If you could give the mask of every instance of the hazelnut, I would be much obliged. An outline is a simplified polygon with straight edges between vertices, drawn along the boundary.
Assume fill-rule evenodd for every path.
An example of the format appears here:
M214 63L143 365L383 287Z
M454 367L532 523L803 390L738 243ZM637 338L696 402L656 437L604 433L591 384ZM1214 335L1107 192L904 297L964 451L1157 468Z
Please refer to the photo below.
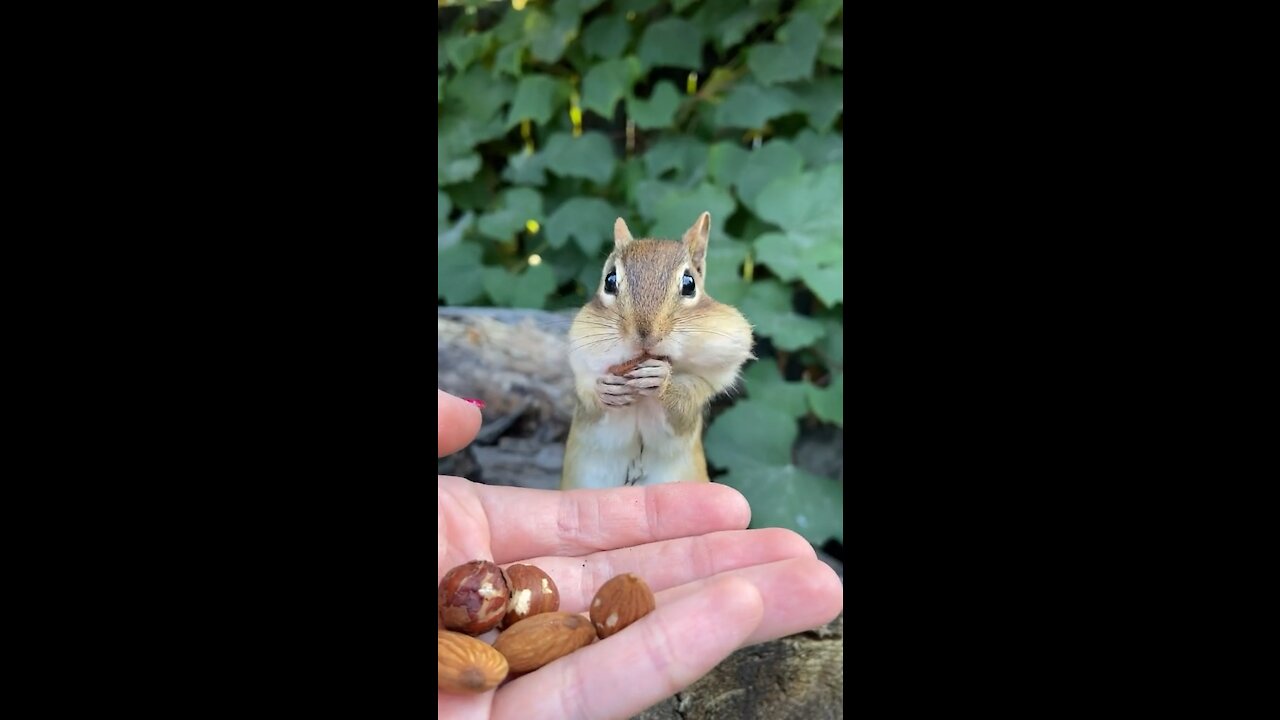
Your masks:
M514 564L503 571L510 594L510 600L501 626L505 628L533 615L557 611L559 607L559 595L557 586L546 573L536 566L521 564Z
M507 586L501 571L493 562L482 560L474 560L449 570L441 581L438 593L439 611L445 628L473 635L481 634L497 626L505 614L509 598Z
M655 608L655 599L653 593L644 581L634 574L628 573L613 578L600 587L591 604L589 612L591 621L599 637L603 639L618 632L650 612Z

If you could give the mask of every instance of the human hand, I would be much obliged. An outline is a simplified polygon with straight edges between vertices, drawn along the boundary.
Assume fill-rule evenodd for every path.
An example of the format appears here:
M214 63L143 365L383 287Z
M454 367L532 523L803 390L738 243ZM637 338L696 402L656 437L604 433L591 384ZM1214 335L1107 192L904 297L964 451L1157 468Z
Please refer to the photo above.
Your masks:
M437 694L441 718L513 720L629 718L690 685L739 648L825 625L842 610L843 588L833 570L818 559L808 541L788 530L775 528L746 530L751 510L737 490L715 483L679 483L601 490L549 491L481 485L456 477L438 476L438 582L449 569L473 559L489 559L504 567L518 562L539 566L558 584L561 611L584 613L599 586L616 575L633 571L655 591L657 609L624 630L481 695ZM464 448L480 429L481 415L475 406L438 390L438 452L440 457Z

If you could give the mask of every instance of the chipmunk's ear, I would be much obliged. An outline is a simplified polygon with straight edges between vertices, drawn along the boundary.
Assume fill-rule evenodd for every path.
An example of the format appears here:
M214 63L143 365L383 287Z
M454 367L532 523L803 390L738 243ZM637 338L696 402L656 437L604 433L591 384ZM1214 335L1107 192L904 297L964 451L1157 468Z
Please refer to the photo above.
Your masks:
M633 241L633 238L624 220L620 217L615 221L614 231L615 249L620 250Z
M705 277L705 260L709 234L710 212L704 212L693 225L686 232L683 237L683 241L688 251L693 263L698 272Z

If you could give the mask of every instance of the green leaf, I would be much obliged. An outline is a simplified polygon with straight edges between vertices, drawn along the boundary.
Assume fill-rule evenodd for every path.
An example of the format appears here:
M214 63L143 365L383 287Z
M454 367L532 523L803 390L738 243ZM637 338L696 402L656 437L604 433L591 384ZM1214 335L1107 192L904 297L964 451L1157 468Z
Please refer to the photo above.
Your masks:
M709 148L708 167L708 173L711 179L723 187L729 187L734 183L746 162L749 152L735 142L723 141L714 144Z
M707 148L704 143L692 136L686 135L675 135L662 138L643 156L646 169L651 177L660 178L671 170L676 170L676 181L695 179L697 173L705 167L707 159Z
M690 6L699 0L672 0L672 6L675 11L679 12Z
M843 281L842 250L841 257L829 264L821 264L813 263L803 269L801 275L804 282L815 295L826 305L830 307L843 301Z
M466 305L480 298L483 294L481 275L483 267L481 263L482 248L476 243L461 243L438 252L438 294L451 305L456 306Z
M794 146L805 158L806 168L815 168L830 164L843 162L843 139L841 135L830 133L819 134L810 129L806 128L793 139Z
M844 331L843 318L836 318L824 318L822 322L826 330L826 334L819 346L828 362L834 370L843 370L843 355Z
M618 162L612 145L605 135L596 131L589 131L576 138L567 133L561 133L551 136L543 152L545 169L558 176L583 178L599 184L608 183Z
M508 163L502 174L503 179L518 185L526 185L543 186L546 182L544 170L544 156L539 153L526 152L522 150L508 157Z
M636 184L635 198L634 202L637 209L643 217L649 220L654 220L657 216L658 204L669 195L680 190L680 186L673 183L650 179L643 179Z
M768 232L757 237L754 242L758 262L764 263L775 276L785 281L798 280L809 261L801 255L806 248L801 247L784 233Z
M526 222L530 219L541 222L544 216L543 211L542 197L537 191L529 188L517 187L505 191L499 201L497 209L480 217L478 227L481 234L496 240L505 242L511 240L513 236L525 227Z
M596 258L601 248L612 236L613 225L619 214L610 204L598 198L579 198L570 199L559 207L547 220L545 228L548 242L552 247L559 247L567 243L570 237L575 238L578 245L589 258Z
M739 170L734 181L738 196L748 208L754 206L756 197L766 185L775 180L795 177L801 173L803 165L803 155L785 140L775 139L750 152L747 156L746 161Z
M753 466L733 471L715 481L734 487L742 493L752 508L751 528L780 527L791 529L818 546L833 538L843 543L843 487L840 482L808 473L791 464L779 466Z
M818 171L805 173L795 178L783 178L769 184L750 207L760 218L778 225L789 233L805 235L801 242L826 239L843 241L843 165L829 165Z
M475 33L463 36L454 36L446 37L443 42L446 54L451 64L459 71L465 70L483 51L490 36L482 33Z
M819 51L819 60L825 64L835 68L843 69L843 31L831 32L824 40Z
M438 201L437 205L438 211L438 231L442 231L446 227L448 218L451 213L453 205L451 200L447 194L438 190Z
M633 96L628 99L627 107L628 114L639 129L665 128L671 125L680 103L680 95L673 83L662 79L655 87L649 99L643 99Z
M438 233L438 250L444 250L458 245L466 232L474 224L475 214L468 210L457 222L450 226L446 223L440 229Z
M534 267L528 267L522 274L516 275L500 267L486 267L482 273L483 288L497 305L506 307L543 308L547 298L555 289L556 284L554 273L548 265L544 264Z
M807 115L811 126L818 130L824 130L830 128L833 122L843 109L843 77L835 76L822 78L792 86L799 102L799 106Z
M625 58L598 63L589 70L583 80L582 107L608 119L612 119L616 103L630 92L632 87L643 71L639 61L634 57L629 56Z
M786 411L752 399L739 401L715 419L708 430L705 440L705 450L709 460L716 466L733 471L745 470L757 466L784 466L791 463L792 446L798 434L797 422Z
M504 73L518 78L521 74L524 52L527 48L527 43L523 41L508 43L502 46L495 56L492 72L500 74Z
M843 301L843 165L829 165L817 172L809 172L793 178L781 178L770 183L759 195L752 209L760 217L781 227L785 233L767 233L756 239L756 247L761 259L782 279L801 278L822 302L829 306Z
M624 53L631 39L631 28L623 13L615 13L596 18L585 28L582 39L582 45L587 55L607 59L618 58Z
M793 311L790 290L775 280L765 280L752 283L744 297L737 306L753 326L757 334L771 338L777 347L784 350L797 350L809 345L822 336L824 329L821 323L812 318L801 316Z
M802 0L797 5L795 11L806 11L810 13L824 25L829 22L842 10L843 4L843 0Z
M743 381L750 400L781 410L795 420L807 415L809 409L806 388L810 385L800 382L787 382L780 371L775 360L770 357L752 362L743 373Z
M614 4L621 13L634 12L638 15L642 14L655 7L659 4L660 0L619 0Z
M640 40L637 53L640 59L647 67L675 67L699 70L702 66L702 56L701 52L703 41L698 29L690 22L678 17L671 17L651 23Z
M834 373L832 381L826 388L820 388L814 385L807 385L806 394L816 416L822 420L843 427L843 372Z
M657 203L655 211L655 222L649 233L654 238L679 239L690 228L703 212L711 213L711 245L724 234L723 225L737 205L728 191L704 182L691 190L680 189L669 193Z
M725 128L742 128L751 129L762 128L768 120L796 111L798 100L792 92L782 87L762 87L750 82L743 82L734 86L716 110L716 124Z
M446 86L445 98L450 111L457 110L463 118L472 122L485 122L494 117L502 106L511 98L512 82L504 78L495 78L479 66L474 66L464 73L453 77Z
M779 42L756 45L749 50L748 65L753 75L764 85L811 78L822 32L822 26L812 15L802 12L793 13L791 20L776 33Z
M438 104L443 101L444 97L445 78L442 76L438 76Z
M470 152L455 154L450 152L438 138L438 185L447 185L468 180L478 172L481 166L481 159L478 153Z
M707 0L693 15L692 20L700 29L705 37L716 40L722 52L738 44L758 25L767 18L776 15L778 4L777 0L768 0L762 3L745 4L738 0Z
M508 127L516 125L523 120L528 119L539 125L546 123L553 115L557 106L567 98L569 89L565 82L547 75L534 74L525 76L519 82L507 118Z
M719 302L735 306L746 293L749 285L742 277L742 266L748 251L747 244L725 237L714 237L708 243L705 284L707 293Z
M558 0L558 3L574 10L580 15L584 15L601 4L605 0Z
M524 11L528 14L524 24L525 33L530 40L530 48L533 58L543 63L552 64L559 60L568 45L577 35L580 17L574 9L557 6L554 14L550 16L536 9L528 9Z

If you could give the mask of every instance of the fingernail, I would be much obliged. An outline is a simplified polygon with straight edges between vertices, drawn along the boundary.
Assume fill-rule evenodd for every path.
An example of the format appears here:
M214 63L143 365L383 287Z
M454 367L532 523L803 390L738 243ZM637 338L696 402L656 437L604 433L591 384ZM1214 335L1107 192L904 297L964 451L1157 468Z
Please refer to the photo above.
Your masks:
M470 398L463 398L465 401L474 405L481 409L485 408L485 403L483 400Z

